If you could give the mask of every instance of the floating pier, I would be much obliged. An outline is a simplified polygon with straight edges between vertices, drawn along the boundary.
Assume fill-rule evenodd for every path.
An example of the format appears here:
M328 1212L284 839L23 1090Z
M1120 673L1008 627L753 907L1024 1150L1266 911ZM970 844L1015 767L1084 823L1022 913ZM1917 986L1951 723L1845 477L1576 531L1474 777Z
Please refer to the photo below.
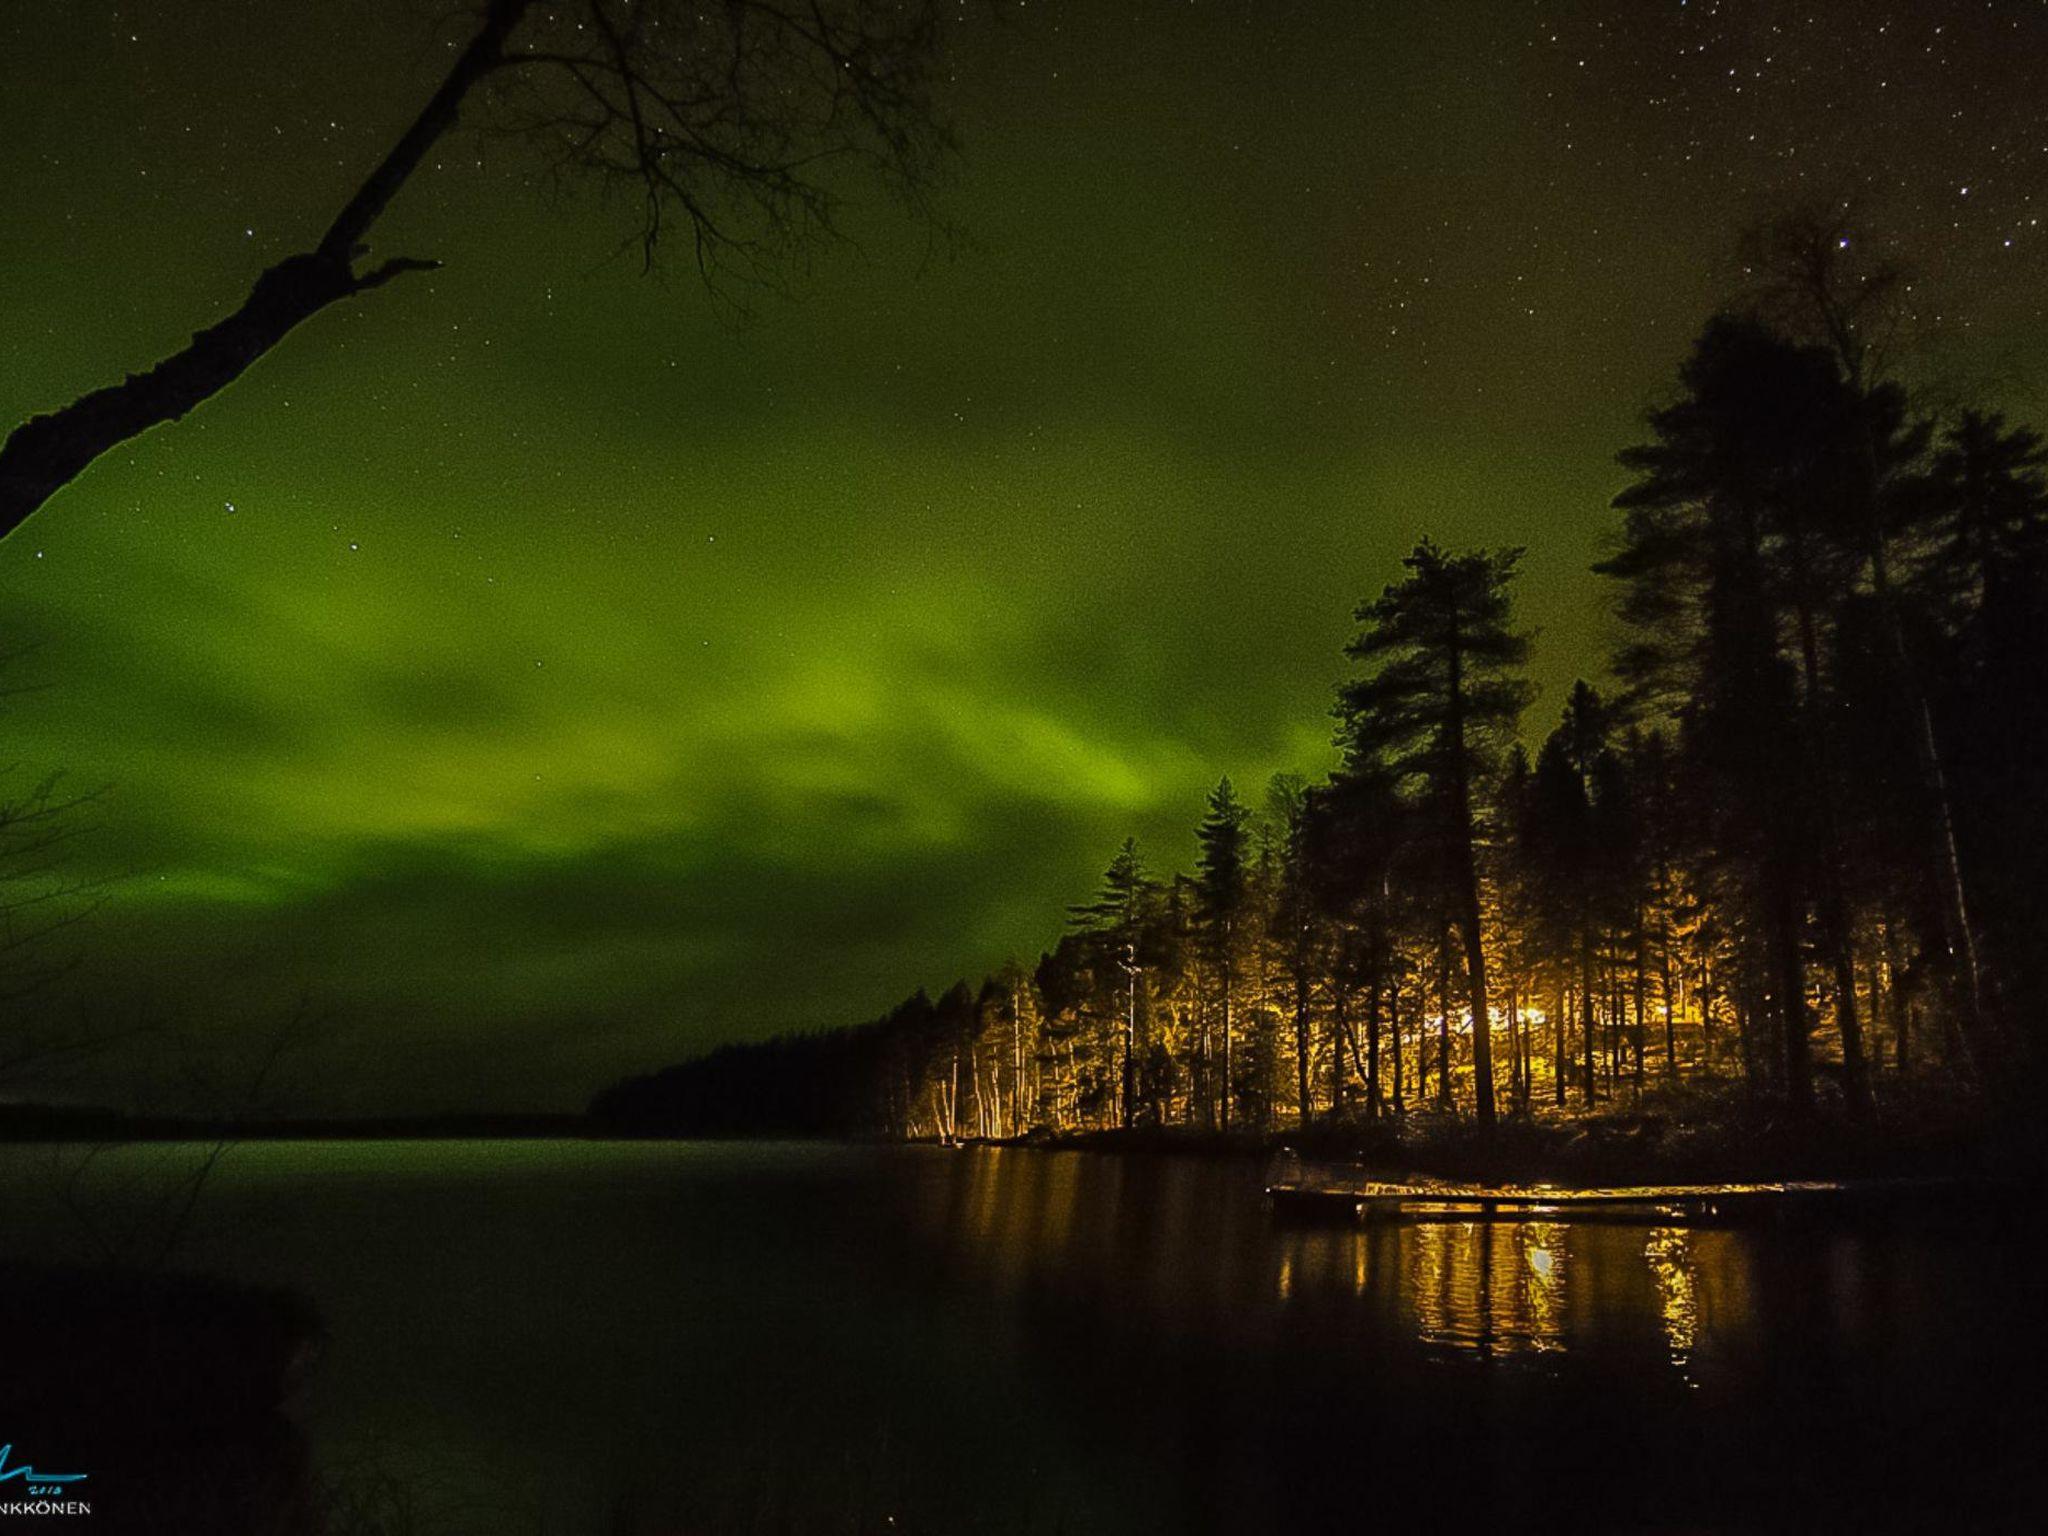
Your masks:
M1852 1203L1863 1197L1887 1197L1934 1188L1944 1181L1808 1181L1584 1187L1566 1187L1537 1184L1470 1184L1422 1178L1395 1181L1296 1170L1270 1178L1264 1190L1275 1218L1297 1222L1446 1221L1547 1219L1672 1224L1709 1224Z

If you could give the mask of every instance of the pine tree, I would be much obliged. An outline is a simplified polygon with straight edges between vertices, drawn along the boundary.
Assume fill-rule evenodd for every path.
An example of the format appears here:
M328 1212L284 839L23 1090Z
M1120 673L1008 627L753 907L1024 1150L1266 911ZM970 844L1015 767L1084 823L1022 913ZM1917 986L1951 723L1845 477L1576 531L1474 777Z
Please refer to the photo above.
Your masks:
M1821 610L1841 589L1849 566L1825 536L1825 518L1853 414L1830 353L1793 343L1755 320L1721 316L1708 323L1681 372L1682 397L1649 417L1654 440L1619 456L1639 480L1615 499L1625 516L1622 549L1594 569L1625 583L1619 610L1634 633L1615 660L1638 708L1672 707L1687 721L1702 771L1716 782L1714 841L1743 872L1744 921L1761 936L1762 973L1755 988L1775 1003L1785 1086L1795 1112L1813 1106L1812 1049L1804 949L1809 921L1816 917L1839 980L1850 973L1841 884L1841 848L1831 789L1830 683L1821 656ZM1853 987L1836 988L1845 1041L1855 1034Z
M1209 796L1206 816L1197 833L1199 847L1197 883L1198 913L1206 951L1216 971L1221 1007L1221 1082L1219 1128L1229 1130L1233 1083L1233 1006L1237 975L1238 927L1245 908L1248 885L1247 851L1249 811L1237 798L1230 780L1225 776Z
M1410 574L1356 613L1364 627L1346 653L1366 665L1366 675L1341 687L1338 707L1347 754L1356 761L1383 763L1421 798L1445 898L1445 915L1462 939L1472 1028L1476 1109L1482 1125L1493 1125L1495 1110L1485 948L1476 846L1482 834L1481 798L1496 770L1498 755L1528 699L1531 687L1517 673L1527 657L1528 638L1511 627L1510 587L1520 550L1450 555L1425 539L1404 562Z
M1310 859L1310 803L1306 781L1298 774L1276 774L1269 784L1267 797L1271 821L1279 833L1279 860L1268 939L1288 980L1294 1039L1297 1118L1304 1127L1311 1120L1311 1010L1317 979L1329 969L1325 929L1316 903ZM1342 1110L1342 1020L1337 1019L1333 1041L1332 1114Z
M1077 930L1098 940L1093 949L1099 984L1117 993L1121 1002L1110 1009L1117 1020L1117 1120L1127 1130L1133 1123L1137 1094L1136 1013L1143 968L1140 950L1143 927L1158 887L1146 871L1135 838L1127 837L1106 871L1096 900L1070 908L1070 921Z
M1600 816L1595 804L1596 786L1608 780L1610 713L1598 694L1582 680L1575 683L1558 724L1541 746L1529 783L1525 827L1525 859L1539 913L1538 940L1562 977L1571 976L1578 1009L1585 1099L1589 1106L1598 1099L1595 963L1607 937L1605 896L1610 883ZM1561 994L1557 1006L1556 1102L1563 1104L1566 1074L1562 1035L1566 1024Z
M1981 894L1988 964L2006 1021L2032 1029L2037 1056L2048 1033L2048 904L2039 864L2048 846L2048 807L2039 789L2040 764L2048 754L2048 603L2048 446L2031 430L2010 427L1996 414L1965 411L1942 436L1929 475L1928 551L1912 583L1925 609L1937 616L1947 639L1941 672L1951 683L1941 711L1954 774L1955 832Z

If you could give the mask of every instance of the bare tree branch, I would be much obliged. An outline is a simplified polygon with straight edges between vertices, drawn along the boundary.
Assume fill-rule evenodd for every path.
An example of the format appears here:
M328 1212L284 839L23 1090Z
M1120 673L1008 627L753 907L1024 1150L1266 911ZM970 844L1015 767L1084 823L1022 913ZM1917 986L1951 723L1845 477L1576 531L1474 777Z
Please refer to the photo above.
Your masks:
M842 198L853 175L880 182L921 217L929 217L928 192L956 148L938 109L938 0L480 0L471 36L424 107L336 215L315 246L262 272L241 305L169 359L18 426L0 447L0 538L4 538L109 448L185 415L231 383L307 319L412 272L437 270L435 260L399 256L360 272L375 226L435 147L460 121L533 140L553 154L557 170L587 174L605 189L632 190L643 269L653 269L672 218L686 222L700 277L727 303L735 286L772 284L819 245L841 239Z

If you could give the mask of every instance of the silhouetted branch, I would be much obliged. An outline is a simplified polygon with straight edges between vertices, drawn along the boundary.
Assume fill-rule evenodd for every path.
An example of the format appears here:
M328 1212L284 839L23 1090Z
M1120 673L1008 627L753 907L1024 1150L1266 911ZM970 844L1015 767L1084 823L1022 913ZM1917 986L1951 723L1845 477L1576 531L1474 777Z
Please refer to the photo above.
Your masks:
M235 380L294 329L328 307L440 263L400 256L360 272L374 227L435 146L474 109L483 123L552 145L558 165L637 192L643 268L651 268L673 216L687 223L700 276L727 298L727 278L772 284L784 264L839 236L840 192L830 169L843 163L877 177L923 214L926 189L954 148L935 111L937 18L935 0L735 1L709 6L665 0L487 0L477 13L476 29L422 110L350 197L314 247L262 272L242 304L166 361L20 425L0 447L0 539L109 448L188 413Z

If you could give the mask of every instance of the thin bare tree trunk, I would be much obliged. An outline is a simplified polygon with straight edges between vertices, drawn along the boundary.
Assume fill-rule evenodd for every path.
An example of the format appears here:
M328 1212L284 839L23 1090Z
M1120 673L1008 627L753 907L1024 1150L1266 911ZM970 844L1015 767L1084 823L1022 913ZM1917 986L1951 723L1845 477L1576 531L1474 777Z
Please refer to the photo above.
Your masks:
M1675 1080L1677 1076L1675 1037L1675 982L1671 960L1668 918L1660 912L1658 941L1660 996L1663 1018L1666 1065L1666 1078Z
M1597 1101L1598 1092L1597 1031L1593 987L1593 945L1590 923L1580 929L1580 969L1579 998L1584 1036L1583 1047L1584 1053L1586 1102L1589 1107Z
M1454 1106L1451 1077L1451 1043L1450 1016L1452 1005L1450 927L1447 922L1440 936L1439 945L1440 976L1439 981L1439 1027L1438 1096L1440 1109L1451 1110Z
M1368 983L1366 1028L1367 1032L1366 1080L1368 1117L1376 1119L1381 1112L1380 1025L1381 980L1376 971Z
M1398 1117L1405 1112L1404 1095L1404 1058L1399 979L1397 975L1388 997L1391 1030L1390 1039L1393 1055L1392 1106L1394 1112ZM1422 985L1418 977L1418 988Z
M1633 1054L1633 1079L1639 1100L1645 1080L1647 984L1646 929L1639 906L1637 913L1634 937L1631 1043Z
M1341 983L1333 987L1331 1102L1331 1118L1336 1121L1343 1117L1346 1096L1345 1049L1347 1035L1352 1033L1347 1026L1348 993Z
M1555 1106L1561 1109L1566 1102L1567 1045L1565 1031L1571 1001L1568 988L1561 980L1556 988L1552 1017L1553 1033L1553 1097Z
M1233 980L1231 967L1227 954L1222 969L1222 1011L1221 1022L1222 1036L1221 1059L1222 1074L1219 1128L1225 1132L1229 1131L1232 1088L1232 1003ZM1230 941L1226 930L1226 944Z
M1309 1072L1309 1008L1308 983L1305 975L1297 973L1295 977L1294 1021L1297 1061L1298 1119L1302 1127L1308 1126L1311 1118Z

